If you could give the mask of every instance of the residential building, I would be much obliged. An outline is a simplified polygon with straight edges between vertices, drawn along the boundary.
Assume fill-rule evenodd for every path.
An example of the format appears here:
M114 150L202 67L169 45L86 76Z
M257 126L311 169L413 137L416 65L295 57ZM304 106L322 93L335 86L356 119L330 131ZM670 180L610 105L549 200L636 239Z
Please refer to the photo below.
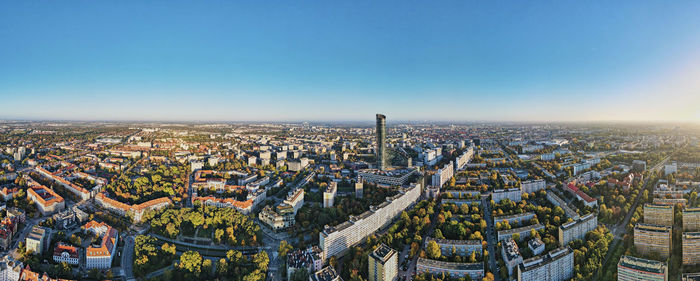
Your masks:
M371 169L365 169L357 171L358 177L358 181L364 181L381 185L398 186L402 186L406 184L409 180L412 175L421 173L416 169L412 168L410 169L387 169L383 170Z
M394 281L398 279L398 254L396 251L384 244L381 244L373 251L368 255L368 281Z
M512 275L517 266L523 262L523 259L517 244L513 239L509 239L502 242L501 253L506 266L508 270L508 275Z
M441 187L454 176L454 166L453 162L449 162L449 163L444 165L443 168L439 169L432 175L431 182L433 186Z
M334 206L334 200L336 196L337 192L337 183L332 181L328 184L328 185L326 190L323 193L323 207L325 208L329 208Z
M644 206L644 222L650 224L662 225L667 226L672 226L674 217L674 209L673 205L663 205L646 203Z
M416 272L419 274L428 273L436 276L449 275L454 278L462 278L468 276L473 280L481 280L484 276L484 263L468 263L446 262L422 258L418 258L416 266Z
M369 211L357 216L351 216L349 221L340 224L332 227L327 225L319 234L319 243L324 252L326 260L332 256L339 256L344 254L351 247L364 240L369 235L373 233L383 226L387 225L397 216L407 208L415 203L419 198L422 192L421 184L415 183L408 187L399 189L399 194L385 199L387 201L377 206L371 206Z
M519 202L521 199L521 190L517 188L511 188L509 189L497 189L492 192L492 200L496 202L497 203L505 199L509 199L514 202Z
M641 280L648 281L668 281L668 271L667 264L663 262L628 256L622 256L619 261L617 267L618 281L637 281Z
M513 226L514 225L518 225L525 222L529 221L535 218L535 213L531 212L524 212L526 213L521 213L517 214L501 216L493 217L494 223L494 224L498 223L502 223L505 221L507 221L509 225Z
M682 215L683 231L700 231L700 208L696 207L688 207L683 210Z
M531 230L540 231L538 230L545 229L543 225L538 223L538 224L516 228L511 229L507 230L502 230L497 232L498 241L502 241L508 239L512 239L514 234L518 234L519 235L521 240L530 236L531 234Z
M363 198L363 182L361 181L357 181L355 184L355 197L358 198Z
M531 258L523 261L523 263L518 266L518 272L517 281L530 281L534 280L541 281L560 281L569 280L573 277L574 263L574 259L573 250L568 247L561 247L551 251L545 255Z
M535 255L539 255L544 252L545 248L545 245L543 241L539 238L536 237L528 241L528 247L532 252Z
M546 188L546 182L543 178L539 180L533 180L521 182L520 188L523 194L524 193L533 193Z
M42 185L35 185L27 188L27 198L36 204L37 207L43 216L44 215L49 214L63 210L65 207L65 203L64 199L51 189L46 187Z
M305 193L303 188L297 188L297 189L290 191L287 196L283 202L283 203L287 204L293 208L293 214L294 212L295 216L299 209L303 206L304 202L304 197Z
M268 226L273 230L277 231L289 228L295 224L295 215L293 207L285 203L283 203L274 208L271 206L266 206L262 209L258 215L260 221Z
M667 258L670 253L672 245L672 234L670 226L655 225L643 223L638 223L634 229L634 244L638 253L646 255L653 253L658 253L663 258Z
M0 281L18 281L22 274L23 268L23 264L21 261L17 261L12 258L8 254L8 256L0 258Z
M580 217L577 212L572 209L567 203L553 192L547 192L546 195L547 198L553 205L561 207L569 218L571 218L574 220L578 220Z
M52 230L42 227L38 226L34 226L28 236L26 237L25 242L26 250L34 253L41 254L47 249L50 243L50 231Z
M118 231L105 223L99 223L91 220L82 227L86 231L100 237L98 240L97 244L90 245L85 251L85 268L90 269L107 269L111 268L112 261L115 255L118 241Z
M287 280L291 280L291 275L297 270L302 269L307 270L310 274L318 271L322 269L323 262L321 249L316 246L314 246L304 250L298 250L291 252L287 254Z
M700 232L684 232L682 235L682 264L687 265L700 264Z
M480 257L483 252L481 240L459 240L439 239L430 237L426 237L426 241L425 246L427 246L430 241L435 241L441 249L441 254L445 256L452 256L454 251L454 255L464 256L468 256L472 254L472 252L477 252Z
M326 267L312 274L311 275L309 279L311 281L340 281L344 280L340 277L340 275L336 273L335 269L331 266L326 266Z
M581 239L585 238L586 233L593 230L597 227L597 217L593 212L577 220L569 222L564 224L559 227L559 241L561 246L565 246L570 242L577 239Z

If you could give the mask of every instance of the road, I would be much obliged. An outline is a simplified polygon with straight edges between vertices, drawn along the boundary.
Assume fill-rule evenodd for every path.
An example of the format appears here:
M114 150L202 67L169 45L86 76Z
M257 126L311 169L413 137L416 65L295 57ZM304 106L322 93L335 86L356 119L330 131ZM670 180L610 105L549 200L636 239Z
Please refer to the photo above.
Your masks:
M124 246L122 252L121 259L122 257L121 265L125 279L130 280L134 278L133 273L133 265L134 245L135 241L133 236L125 236L124 239Z
M490 201L487 196L482 196L482 207L484 214L484 218L487 223L487 249L489 256L489 266L491 271L494 275L496 281L500 281L500 275L498 271L500 270L496 261L496 251L495 246L497 243L497 239L492 217L491 210Z

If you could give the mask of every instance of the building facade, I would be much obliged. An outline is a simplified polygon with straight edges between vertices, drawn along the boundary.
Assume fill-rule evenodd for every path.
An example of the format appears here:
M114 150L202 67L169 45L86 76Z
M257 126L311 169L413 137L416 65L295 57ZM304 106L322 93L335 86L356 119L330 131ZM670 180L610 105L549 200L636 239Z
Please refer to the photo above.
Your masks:
M377 169L382 170L386 170L386 151L385 153L386 145L386 116L382 114L376 114L376 144L377 150L376 148L377 154L376 152L377 160Z
M668 277L667 266L665 262L656 261L633 257L631 256L622 256L617 266L618 272L618 281L637 281L641 280L648 281L667 281Z
M638 223L634 229L634 242L637 252L646 255L653 253L658 253L661 257L665 258L669 257L670 252L672 245L672 240L671 236L672 234L671 227L667 226L655 225L643 223Z
M373 251L368 256L368 281L394 281L398 279L398 253L384 244L381 244Z
M327 226L319 234L319 243L325 254L325 258L329 258L332 256L339 256L343 254L351 247L362 241L369 235L373 233L381 227L388 224L403 211L418 200L422 192L422 186L418 183L414 183L408 187L400 189L399 194L386 199L386 201L378 206L371 206L369 211L357 216L351 216L350 220L334 227Z
M561 246L567 245L570 242L577 239L581 239L585 238L586 233L593 230L597 227L597 217L593 212L577 220L564 224L559 227L559 241Z
M667 226L672 226L673 224L674 213L673 210L674 209L673 205L663 205L646 203L644 206L644 222L650 224L662 225Z
M573 277L574 263L574 259L573 250L568 247L560 247L562 248L554 249L545 255L531 258L523 261L518 267L517 281L530 281L534 280L539 281L560 281L569 280Z
M687 265L700 264L700 232L684 232L682 235L682 264Z

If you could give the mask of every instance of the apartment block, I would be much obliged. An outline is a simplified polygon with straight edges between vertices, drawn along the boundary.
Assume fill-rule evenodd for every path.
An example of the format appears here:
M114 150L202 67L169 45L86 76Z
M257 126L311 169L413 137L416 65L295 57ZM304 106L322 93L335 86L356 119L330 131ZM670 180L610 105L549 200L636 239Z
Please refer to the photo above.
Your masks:
M683 232L684 231L700 231L700 208L685 208L682 213Z
M581 239L585 238L586 233L593 230L597 227L597 217L595 214L591 213L577 220L567 223L566 223L559 227L559 241L561 246L565 246L570 242L577 239Z
M430 241L435 241L441 249L441 254L445 256L452 256L453 250L456 255L462 256L466 256L471 255L472 252L476 252L481 256L483 251L481 240L460 240L438 239L427 236L425 246L427 246Z
M568 247L561 247L551 251L545 255L531 258L523 261L523 263L518 266L517 277L517 281L530 281L534 280L539 281L560 281L569 280L573 277L574 259L573 250Z
M653 224L667 226L672 226L673 224L674 213L673 210L673 205L666 205L652 204L648 203L644 205L644 222L649 224Z
M538 180L534 180L521 182L521 186L520 188L523 193L532 193L546 188L546 181L542 179Z
M512 188L508 189L498 189L493 191L492 194L492 200L498 203L499 202L506 199L509 199L514 202L518 202L521 201L521 190L517 188Z
M667 226L647 224L645 223L638 223L634 229L634 242L637 252L646 255L653 253L658 253L662 258L666 258L669 256L672 245L671 243L672 239L671 227Z
M700 232L684 232L682 235L682 261L684 265L700 264Z
M394 281L398 279L398 254L396 251L384 244L381 244L373 251L368 255L368 281Z
M648 281L668 281L667 263L663 262L650 260L628 256L622 256L618 264L618 281L637 281L641 280Z
M325 254L325 258L343 255L351 247L362 241L369 235L373 233L383 226L388 224L403 211L418 200L422 192L421 184L415 183L408 187L399 189L399 194L387 198L385 202L377 206L372 206L369 211L357 216L351 216L349 221L340 224L336 226L326 226L319 234L319 243Z

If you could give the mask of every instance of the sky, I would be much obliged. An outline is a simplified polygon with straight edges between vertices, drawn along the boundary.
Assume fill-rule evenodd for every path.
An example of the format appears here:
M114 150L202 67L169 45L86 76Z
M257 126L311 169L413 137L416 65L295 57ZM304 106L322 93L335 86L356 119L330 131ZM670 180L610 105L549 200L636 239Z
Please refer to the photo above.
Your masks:
M101 120L207 121L339 121L372 120L375 113L384 113L388 120L483 121L665 121L700 122L700 1L464 1L117 1L4 1L0 2L0 119Z

